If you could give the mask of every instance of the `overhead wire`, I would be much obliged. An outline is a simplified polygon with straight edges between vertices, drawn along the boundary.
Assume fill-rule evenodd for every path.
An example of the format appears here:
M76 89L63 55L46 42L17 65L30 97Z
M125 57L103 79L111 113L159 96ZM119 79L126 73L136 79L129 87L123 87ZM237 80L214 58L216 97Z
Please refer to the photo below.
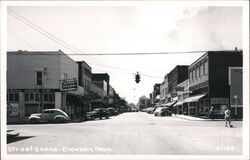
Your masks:
M85 53L73 46L64 41L52 34L47 31L41 27L34 23L29 20L21 15L10 9L8 9L8 13L32 28L48 38L60 45L75 53L67 53L67 55L76 56L110 56L133 55L154 55L173 54L194 54L208 52L206 51L189 51L161 52L144 52L124 53ZM90 62L90 64L97 65L109 68L120 70L126 70L131 72L132 71L134 72L134 70L127 70L129 69L120 68L115 66L107 65L96 63L95 62L93 63ZM162 80L162 77L153 76L144 74L141 74L141 75L153 78L161 78ZM93 62L93 60L101 62L95 58L90 59L89 57L85 57L87 58L91 61ZM49 53L46 55L55 55L53 54ZM28 54L31 55L32 53ZM45 53L44 53L45 55L47 54Z
M10 14L24 23L37 31L53 41L62 46L74 52L75 52L75 50L79 53L75 54L77 53L71 54L66 54L69 55L88 56L90 55L83 52L71 45L62 40L45 30L41 27L35 24L29 20L17 13L10 9L8 10ZM90 62L90 64L102 66L108 68L116 69L121 70L125 70L135 72L132 70L130 70L114 66L108 65L110 64L103 65L105 64L100 64L95 62L93 63ZM100 61L92 57L92 59L93 59L99 62L104 63ZM53 55L58 53L52 53L54 54L49 53L47 55ZM29 53L30 56L33 53ZM47 54L46 53L42 53L45 55ZM59 52L58 54L60 54Z

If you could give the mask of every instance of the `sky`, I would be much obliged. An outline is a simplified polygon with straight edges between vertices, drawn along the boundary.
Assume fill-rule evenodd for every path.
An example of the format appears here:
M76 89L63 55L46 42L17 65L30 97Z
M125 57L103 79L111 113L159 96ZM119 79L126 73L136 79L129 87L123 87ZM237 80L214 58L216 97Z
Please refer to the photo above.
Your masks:
M8 7L9 12L16 13L20 15L46 31L74 47L70 49L64 46L58 44L54 41L43 35L18 19L11 14L7 14L7 47L8 51L24 50L32 51L61 50L68 55L74 60L85 60L92 68L92 73L108 73L110 76L110 83L119 95L124 98L129 102L137 103L139 97L144 95L148 97L153 90L154 83L162 83L165 75L173 69L177 65L189 65L201 56L204 53L184 54L148 55L112 56L103 56L69 55L73 53L143 53L189 51L228 50L233 50L235 47L242 48L242 7L183 6L165 5L155 3L154 5L107 5L103 6L99 5L93 6L14 6ZM141 82L136 85L134 75L138 71L141 75Z

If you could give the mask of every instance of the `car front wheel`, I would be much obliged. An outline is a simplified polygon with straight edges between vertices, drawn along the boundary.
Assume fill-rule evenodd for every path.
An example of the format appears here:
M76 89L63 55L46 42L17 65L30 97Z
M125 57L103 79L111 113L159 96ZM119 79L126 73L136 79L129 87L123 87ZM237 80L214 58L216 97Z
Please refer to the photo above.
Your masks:
M60 118L56 118L55 121L55 123L60 123L64 121Z

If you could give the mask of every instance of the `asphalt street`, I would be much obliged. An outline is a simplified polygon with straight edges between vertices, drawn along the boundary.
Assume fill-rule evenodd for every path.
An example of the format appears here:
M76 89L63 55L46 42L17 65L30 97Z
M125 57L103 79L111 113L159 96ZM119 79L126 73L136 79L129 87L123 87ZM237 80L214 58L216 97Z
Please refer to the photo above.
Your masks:
M15 130L21 134L14 138L8 139L7 149L9 154L82 154L122 154L137 155L141 154L160 155L237 155L242 154L242 121L233 121L234 128L225 127L225 121L192 121L174 117L154 117L153 115L142 112L133 112L129 113L124 113L106 120L99 120L76 123L52 124L33 124L11 125L6 126L8 130Z

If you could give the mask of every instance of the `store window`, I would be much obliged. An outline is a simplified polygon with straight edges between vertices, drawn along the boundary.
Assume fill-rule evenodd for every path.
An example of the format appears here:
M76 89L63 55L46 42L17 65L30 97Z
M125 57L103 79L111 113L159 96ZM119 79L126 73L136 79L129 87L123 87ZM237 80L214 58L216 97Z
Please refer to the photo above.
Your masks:
M37 71L36 74L36 85L42 85L42 71Z
M25 104L25 115L26 117L31 115L33 113L38 113L39 111L39 105L37 104Z

